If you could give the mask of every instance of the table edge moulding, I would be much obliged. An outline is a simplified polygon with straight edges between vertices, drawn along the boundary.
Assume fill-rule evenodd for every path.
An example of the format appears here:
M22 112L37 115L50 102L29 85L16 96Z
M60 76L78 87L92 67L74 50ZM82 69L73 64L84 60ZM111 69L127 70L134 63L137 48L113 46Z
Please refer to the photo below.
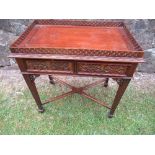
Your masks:
M15 42L10 47L11 53L8 58L15 58L27 85L33 96L40 112L44 112L44 108L43 105L65 97L72 94L77 93L109 109L108 116L110 118L112 117L126 89L136 70L138 64L144 62L143 55L144 57L144 52L129 31L123 22L106 22L103 20L60 20L53 19L49 20L35 20ZM69 87L71 90L61 95L51 98L44 102L41 101L40 97L35 84L35 78L41 75L48 75L50 84L55 84L56 81ZM114 98L114 100L111 106L108 104L99 100L84 91L102 83L104 87L107 87L109 78L111 78L116 81L118 85L118 89ZM55 75L85 76L100 77L100 80L82 87L75 87L59 79Z

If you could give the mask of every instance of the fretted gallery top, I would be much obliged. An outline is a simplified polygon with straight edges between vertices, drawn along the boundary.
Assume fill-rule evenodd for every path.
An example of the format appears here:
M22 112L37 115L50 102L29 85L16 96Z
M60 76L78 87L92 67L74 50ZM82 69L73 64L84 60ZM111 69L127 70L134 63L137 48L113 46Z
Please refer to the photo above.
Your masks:
M138 58L143 58L143 52L141 48L129 32L124 23L118 22L104 22L101 20L97 21L67 20L35 20L29 27L18 39L11 47L12 53L23 53L46 54L67 55L88 56L115 57Z

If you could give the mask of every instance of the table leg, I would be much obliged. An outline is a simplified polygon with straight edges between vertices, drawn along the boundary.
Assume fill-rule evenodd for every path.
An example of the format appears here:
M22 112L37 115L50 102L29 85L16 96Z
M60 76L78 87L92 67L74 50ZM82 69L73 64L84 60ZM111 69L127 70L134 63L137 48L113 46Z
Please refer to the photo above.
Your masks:
M124 93L131 79L121 79L120 83L119 84L119 88L118 89L114 100L110 111L108 114L108 117L111 118L112 118L115 111Z
M105 82L104 83L104 87L108 87L108 84L109 78L106 78Z
M49 78L50 82L49 80L50 84L55 84L55 83L53 79L52 75L49 75Z
M44 112L44 109L39 96L36 86L34 80L35 80L33 76L35 75L33 75L23 74L23 76L27 84L27 85L29 88L33 97L35 100L38 107L38 111L42 113Z

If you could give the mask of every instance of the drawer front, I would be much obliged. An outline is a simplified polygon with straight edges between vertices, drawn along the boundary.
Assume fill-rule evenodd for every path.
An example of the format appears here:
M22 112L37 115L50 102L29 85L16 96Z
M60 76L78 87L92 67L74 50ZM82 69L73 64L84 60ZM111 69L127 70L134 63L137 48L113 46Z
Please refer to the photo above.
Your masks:
M27 60L25 61L26 65L27 71L35 71L48 72L52 71L53 72L59 72L72 73L73 71L73 63L68 61L54 60L42 60L30 59L32 60Z
M127 75L127 72L128 70L131 66L129 64L125 64L111 63L103 63L87 62L78 62L77 64L77 68L78 74L84 74L105 75L103 74L108 75Z

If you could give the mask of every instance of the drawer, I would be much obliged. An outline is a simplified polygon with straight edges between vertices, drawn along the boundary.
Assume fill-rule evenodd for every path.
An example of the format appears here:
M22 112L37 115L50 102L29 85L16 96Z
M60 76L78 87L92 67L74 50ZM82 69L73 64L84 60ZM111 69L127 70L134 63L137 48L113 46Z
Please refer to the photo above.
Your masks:
M68 61L54 60L41 60L33 59L29 59L25 61L26 66L26 70L28 71L32 71L47 72L57 72L72 73L74 69L73 68L73 62Z
M77 65L77 70L78 74L88 74L97 75L101 75L105 74L106 75L112 75L110 76L115 75L113 76L122 75L127 75L128 70L132 67L131 66L130 64L126 64L112 63L106 63L90 62L78 62Z

